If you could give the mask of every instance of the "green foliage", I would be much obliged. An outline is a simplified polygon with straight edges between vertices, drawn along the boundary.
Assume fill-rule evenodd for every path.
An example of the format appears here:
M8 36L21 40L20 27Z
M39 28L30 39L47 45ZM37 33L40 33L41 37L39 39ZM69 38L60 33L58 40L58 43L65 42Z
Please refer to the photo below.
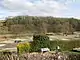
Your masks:
M45 35L34 35L33 38L32 47L32 51L40 51L41 48L49 48L50 46L50 44L49 37Z
M60 46L61 50L64 51L69 51L73 49L74 48L79 48L80 46L80 40L73 40L67 41L57 40L59 41L56 40L54 41L50 41L51 50L55 50L56 48L56 46Z
M10 30L12 28L9 26L16 25L24 25L25 29L25 31L30 32L45 32L43 33L50 32L60 32L67 33L71 32L71 33L75 31L80 31L80 20L72 18L60 18L50 17L52 16L48 17L44 17L32 16L18 16L11 18L7 18L5 24L9 29L11 32L13 30ZM22 27L21 26L21 28L22 28ZM17 28L16 29L17 31Z
M21 53L30 52L30 47L31 49L30 44L31 43L26 42L28 43L20 43L17 45L17 49L18 53Z

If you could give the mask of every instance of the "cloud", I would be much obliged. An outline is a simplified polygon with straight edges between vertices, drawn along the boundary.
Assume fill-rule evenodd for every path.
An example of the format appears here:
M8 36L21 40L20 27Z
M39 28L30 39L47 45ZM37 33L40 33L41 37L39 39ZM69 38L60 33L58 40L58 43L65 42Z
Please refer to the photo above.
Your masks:
M32 15L45 16L61 16L63 13L62 12L67 10L68 8L69 0L64 0L66 1L62 0L2 0L1 3L2 9L4 9L6 14L7 15L11 16L9 15L13 16L18 15Z

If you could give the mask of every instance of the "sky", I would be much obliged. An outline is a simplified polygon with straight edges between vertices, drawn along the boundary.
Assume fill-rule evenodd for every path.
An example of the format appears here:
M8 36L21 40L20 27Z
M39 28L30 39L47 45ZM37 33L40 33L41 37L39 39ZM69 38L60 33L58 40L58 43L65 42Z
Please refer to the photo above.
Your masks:
M80 0L0 0L0 19L4 19L5 17L12 16L24 15L35 16L46 16L61 17L72 17L80 19Z

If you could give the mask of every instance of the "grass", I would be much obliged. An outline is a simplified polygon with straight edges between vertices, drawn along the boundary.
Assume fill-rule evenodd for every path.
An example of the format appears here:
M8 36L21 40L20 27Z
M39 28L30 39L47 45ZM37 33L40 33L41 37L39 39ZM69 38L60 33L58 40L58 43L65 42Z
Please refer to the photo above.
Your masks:
M63 51L63 53L68 54L80 54L80 52L76 52L70 51Z
M80 46L80 40L73 40L67 41L59 40L55 40L50 42L51 46L51 50L57 49L56 48L56 46L60 46L61 50L64 51L70 51L74 48L79 48Z

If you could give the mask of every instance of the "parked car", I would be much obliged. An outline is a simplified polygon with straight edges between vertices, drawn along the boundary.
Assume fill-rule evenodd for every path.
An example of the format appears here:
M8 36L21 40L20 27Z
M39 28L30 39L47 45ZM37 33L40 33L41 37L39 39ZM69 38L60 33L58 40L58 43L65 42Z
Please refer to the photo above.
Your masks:
M21 40L16 40L13 42L17 43L21 42Z

